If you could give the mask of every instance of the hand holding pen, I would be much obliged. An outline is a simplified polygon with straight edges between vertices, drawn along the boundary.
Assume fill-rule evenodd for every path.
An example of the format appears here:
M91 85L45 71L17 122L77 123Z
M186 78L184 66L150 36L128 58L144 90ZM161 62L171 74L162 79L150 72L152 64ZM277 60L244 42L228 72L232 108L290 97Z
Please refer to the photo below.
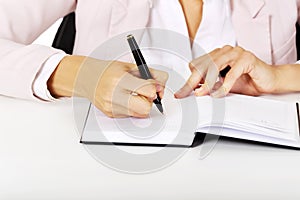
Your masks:
M128 35L127 38L129 45L135 60L139 70L140 74L143 79L152 79L152 75L151 74L144 58L134 37L133 35ZM161 99L158 93L157 92L157 96L153 101L160 112L163 114L163 109L161 101Z

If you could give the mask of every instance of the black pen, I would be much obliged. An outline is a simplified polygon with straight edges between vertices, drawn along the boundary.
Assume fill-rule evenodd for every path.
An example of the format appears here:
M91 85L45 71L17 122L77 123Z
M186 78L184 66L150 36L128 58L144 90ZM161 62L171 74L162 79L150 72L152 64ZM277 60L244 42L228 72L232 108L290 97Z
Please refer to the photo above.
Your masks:
M152 77L148 67L143 56L135 39L133 35L128 35L127 38L129 45L135 60L139 70L140 74L143 79L152 79ZM157 98L153 101L160 112L163 113L163 108L161 103L161 99L158 93L157 94Z

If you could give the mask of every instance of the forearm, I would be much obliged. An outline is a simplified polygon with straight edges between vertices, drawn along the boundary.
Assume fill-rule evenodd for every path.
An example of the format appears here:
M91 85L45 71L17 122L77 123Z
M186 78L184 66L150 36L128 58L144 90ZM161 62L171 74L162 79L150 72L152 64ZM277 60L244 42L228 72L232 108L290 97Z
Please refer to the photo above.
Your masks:
M47 85L50 92L54 97L70 97L72 96L85 97L91 100L94 98L95 91L100 83L100 78L105 69L109 66L110 61L104 61L88 57L82 56L75 56L73 55L64 57L55 70L48 81Z
M276 88L274 92L275 93L281 93L296 92L300 91L300 64L292 64L288 65L283 65L276 67Z

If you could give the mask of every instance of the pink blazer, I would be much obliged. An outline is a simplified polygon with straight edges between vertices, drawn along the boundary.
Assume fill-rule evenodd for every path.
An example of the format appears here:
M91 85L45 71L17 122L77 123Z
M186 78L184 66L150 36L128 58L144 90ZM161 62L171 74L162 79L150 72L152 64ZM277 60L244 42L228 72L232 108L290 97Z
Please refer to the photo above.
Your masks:
M39 35L58 19L75 10L76 12L76 25L77 31L75 43L74 54L87 55L100 44L109 38L115 35L123 32L145 27L147 23L152 4L152 0L40 0L0 0L0 94L15 97L31 99L35 98L32 91L32 84L41 67L45 61L59 50L49 47L31 44ZM261 59L270 64L281 64L294 63L296 59L295 32L295 24L298 20L298 10L300 7L300 0L290 0L286 1L278 0L231 0L232 18L238 44L244 48L251 51Z

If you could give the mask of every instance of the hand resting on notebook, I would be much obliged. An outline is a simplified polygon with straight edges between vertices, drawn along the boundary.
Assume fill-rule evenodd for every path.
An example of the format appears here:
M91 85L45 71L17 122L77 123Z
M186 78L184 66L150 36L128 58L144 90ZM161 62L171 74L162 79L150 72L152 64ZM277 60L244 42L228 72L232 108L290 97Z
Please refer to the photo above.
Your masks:
M295 92L300 90L300 65L296 64L279 65L277 66L267 64L258 58L252 53L240 47L223 46L225 47L216 49L211 52L192 61L189 66L192 73L185 85L175 94L175 97L180 98L188 96L195 88L195 95L200 96L210 94L211 96L218 97L226 96L229 92L257 96L262 94ZM225 77L220 77L219 72L229 66L230 70L226 73ZM202 86L198 88L200 83Z

